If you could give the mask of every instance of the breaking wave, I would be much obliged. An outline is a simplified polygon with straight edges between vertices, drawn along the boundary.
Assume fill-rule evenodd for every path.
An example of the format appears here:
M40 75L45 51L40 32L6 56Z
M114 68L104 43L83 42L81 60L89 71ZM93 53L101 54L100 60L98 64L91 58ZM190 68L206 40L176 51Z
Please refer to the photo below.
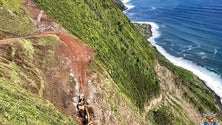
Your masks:
M137 22L140 23L144 23L149 24L151 25L152 37L151 37L147 40L150 41L152 45L154 45L162 55L166 57L169 61L173 63L174 65L182 67L192 72L196 75L202 80L204 81L206 85L210 88L222 99L222 84L222 80L220 76L214 72L210 71L206 68L198 65L181 57L176 57L171 55L164 50L161 46L157 45L155 39L159 38L161 34L160 35L159 29L159 25L154 22ZM221 99L221 104L222 102L222 100Z
M135 5L129 4L130 0L122 0L122 1L127 8L127 10L126 11L131 9L135 7L133 6Z

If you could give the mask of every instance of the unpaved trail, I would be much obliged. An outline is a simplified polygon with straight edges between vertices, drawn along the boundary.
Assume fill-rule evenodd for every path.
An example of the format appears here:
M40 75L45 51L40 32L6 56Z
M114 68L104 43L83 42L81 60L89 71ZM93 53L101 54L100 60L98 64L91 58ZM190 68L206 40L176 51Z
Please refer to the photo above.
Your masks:
M39 37L51 35L55 35L63 42L60 45L57 53L58 53L59 65L55 67L49 71L44 72L43 74L47 83L47 87L45 89L44 93L44 97L53 103L59 110L67 115L71 116L75 119L81 121L78 117L76 112L76 108L74 104L73 98L78 98L79 94L89 95L88 92L90 90L86 85L89 78L90 67L91 61L94 56L94 51L88 46L71 35L62 27L57 23L47 16L46 13L35 5L32 0L24 0L23 5L25 13L29 15L30 20L32 21L35 32L29 36L21 37L17 37L0 40L0 48L7 44L19 42L22 39L26 39Z

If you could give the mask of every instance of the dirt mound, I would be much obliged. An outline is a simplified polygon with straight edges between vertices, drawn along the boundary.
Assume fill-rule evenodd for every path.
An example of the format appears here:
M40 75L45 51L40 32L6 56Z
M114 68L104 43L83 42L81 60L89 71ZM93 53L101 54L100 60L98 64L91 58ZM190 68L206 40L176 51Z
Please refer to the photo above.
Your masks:
M44 35L47 34L53 34L57 35L60 39L62 42L66 43L61 46L59 51L61 58L67 57L68 58L69 58L66 63L66 65L70 70L70 74L72 69L73 73L74 71L74 75L77 79L80 84L80 87L79 92L83 94L85 93L85 88L87 80L87 73L90 68L91 59L93 58L94 54L93 49L89 48L89 47L73 37L67 33L63 32L45 32Z

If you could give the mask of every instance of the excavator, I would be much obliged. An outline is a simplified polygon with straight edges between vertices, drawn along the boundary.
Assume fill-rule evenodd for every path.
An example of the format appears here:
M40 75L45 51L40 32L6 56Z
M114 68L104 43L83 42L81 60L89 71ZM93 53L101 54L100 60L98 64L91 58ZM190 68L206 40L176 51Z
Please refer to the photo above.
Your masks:
M79 101L77 105L77 109L79 114L79 118L80 117L84 120L82 121L83 125L92 125L93 124L91 116L92 118L94 114L94 112L93 111L89 111L90 107L86 106L88 104L85 103L85 99L83 97L79 96Z

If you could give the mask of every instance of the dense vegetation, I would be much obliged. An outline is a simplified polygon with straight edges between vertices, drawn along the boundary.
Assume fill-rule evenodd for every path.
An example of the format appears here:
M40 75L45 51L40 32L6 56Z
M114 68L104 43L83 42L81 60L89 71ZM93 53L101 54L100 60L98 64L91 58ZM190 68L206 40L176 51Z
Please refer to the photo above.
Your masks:
M176 124L174 121L174 117L172 113L171 115L170 108L171 107L164 107L166 106L162 107L159 109L155 111L150 111L149 114L149 120L155 125L171 125Z
M108 71L115 82L119 87L121 91L125 93L140 109L143 109L145 102L155 96L159 91L160 87L157 79L155 75L153 67L155 56L151 49L147 47L147 42L134 26L121 11L115 5L112 0L101 1L89 0L75 0L77 1L67 0L66 2L62 1L48 0L35 0L36 3L45 10L48 15L49 15L61 24L74 35L92 47L96 53L96 58L100 63Z

